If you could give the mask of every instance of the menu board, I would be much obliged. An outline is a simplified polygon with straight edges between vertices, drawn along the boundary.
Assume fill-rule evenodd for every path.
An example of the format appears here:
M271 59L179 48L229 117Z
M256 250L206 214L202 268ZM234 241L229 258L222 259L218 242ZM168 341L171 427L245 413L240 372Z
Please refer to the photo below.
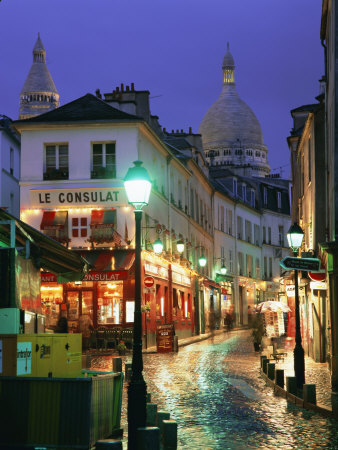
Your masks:
M157 326L157 352L160 353L172 352L173 350L174 325L172 324L167 324L165 325L161 325Z

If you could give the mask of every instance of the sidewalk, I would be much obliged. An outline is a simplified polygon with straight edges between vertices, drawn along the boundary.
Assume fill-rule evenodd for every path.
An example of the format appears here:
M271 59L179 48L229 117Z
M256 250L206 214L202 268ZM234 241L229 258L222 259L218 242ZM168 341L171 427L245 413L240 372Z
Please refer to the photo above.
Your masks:
M305 378L306 384L316 384L316 389L317 405L332 411L333 406L332 403L335 402L336 395L332 392L330 370L329 372L328 363L317 363L311 358L305 355ZM293 348L289 349L284 349L284 350L287 355L284 359L278 362L275 367L277 369L284 369L284 377L290 376L294 376L294 361ZM265 347L262 353L270 357L267 353L267 349ZM278 350L283 349L282 345Z

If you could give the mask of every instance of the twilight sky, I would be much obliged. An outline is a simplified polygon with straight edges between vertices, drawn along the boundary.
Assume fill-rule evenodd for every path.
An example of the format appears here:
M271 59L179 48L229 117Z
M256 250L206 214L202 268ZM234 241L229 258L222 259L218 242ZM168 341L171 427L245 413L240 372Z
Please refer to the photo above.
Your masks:
M324 60L320 39L321 0L11 0L1 0L0 8L0 113L18 119L19 94L32 63L32 50L39 32L47 53L47 65L60 95L61 105L90 92L94 94L97 87L103 93L112 91L117 85L135 83L135 90L150 90L152 114L158 115L161 125L169 130L182 128L187 131L190 125L195 133L207 109L218 98L222 84L222 61L228 40L236 65L235 77L238 94L253 110L261 125L265 143L269 148L268 159L273 173L283 166L283 177L290 176L289 153L286 141L292 127L290 110L304 104L316 103L315 97L319 92L319 80L323 74Z

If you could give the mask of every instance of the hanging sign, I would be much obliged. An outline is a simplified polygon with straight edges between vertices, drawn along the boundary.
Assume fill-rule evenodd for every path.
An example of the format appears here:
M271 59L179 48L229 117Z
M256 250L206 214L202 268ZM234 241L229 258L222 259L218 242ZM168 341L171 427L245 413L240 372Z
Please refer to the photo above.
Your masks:
M310 288L313 290L317 289L318 290L327 290L327 283L325 282L317 282L313 281L315 282L310 282Z
M280 266L285 270L293 270L308 271L315 272L320 270L320 265L321 263L319 259L315 258L306 258L288 257L284 257L280 262Z

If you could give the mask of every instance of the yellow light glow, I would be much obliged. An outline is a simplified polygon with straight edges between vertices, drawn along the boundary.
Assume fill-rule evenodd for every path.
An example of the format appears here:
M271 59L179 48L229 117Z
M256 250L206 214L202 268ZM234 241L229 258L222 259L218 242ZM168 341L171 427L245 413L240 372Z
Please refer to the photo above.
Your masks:
M88 245L87 249L90 250L90 247Z
M110 247L110 251L111 250L114 248Z
M108 283L107 286L109 289L115 289L117 286L118 285L114 284Z
M36 214L37 214L41 211L39 209L35 209L34 212Z
M48 290L52 291L61 290L62 288L62 286L41 286L41 291L46 291Z

